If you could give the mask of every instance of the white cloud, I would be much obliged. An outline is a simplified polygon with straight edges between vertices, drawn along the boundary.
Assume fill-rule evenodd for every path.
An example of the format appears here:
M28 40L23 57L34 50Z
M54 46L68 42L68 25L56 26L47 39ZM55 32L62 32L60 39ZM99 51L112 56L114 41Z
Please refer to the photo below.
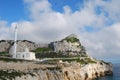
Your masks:
M0 20L0 40L1 40L5 39L4 40L8 39L12 39L10 37L13 35L8 33L10 33L10 27L7 27L7 22L2 20Z
M65 6L63 7L64 11L64 13L57 12L52 9L52 5L47 1L49 0L24 0L26 6L30 13L30 17L31 21L23 21L17 22L19 27L18 28L19 32L18 37L20 39L26 39L38 42L49 42L55 40L59 40L68 35L72 33L73 33L77 34L80 39L82 43L86 47L89 54L95 57L110 57L110 55L115 56L120 55L119 51L120 45L120 35L119 37L120 31L119 27L120 25L120 19L118 14L120 14L119 5L120 1L118 0L117 1L113 0L108 2L105 2L101 0L90 0L84 3L84 7L77 11L73 12L69 6ZM0 22L0 26L4 26L2 27L0 27L0 35L2 35L0 38L0 39L4 38L5 39L11 38L7 35L9 34L9 30L12 30L13 27L6 27L6 22ZM96 29L98 30L93 32L88 32L84 29L86 26L90 26ZM100 6L102 9L101 13L98 15L95 10L97 6ZM113 25L106 25L109 21L110 20L115 21ZM105 12L109 13L108 14L106 17ZM6 34L3 33L7 32L6 33Z
M119 32L120 28L120 23L119 23L112 25L113 26L103 28L103 29L97 32L87 33L83 33L82 35L84 38L83 37L84 41L83 39L84 46L85 44L88 50L91 55L99 58L109 57L110 58L115 58L115 57L119 58L116 56L120 55L119 51L120 49L120 43L119 45L120 41L120 30Z

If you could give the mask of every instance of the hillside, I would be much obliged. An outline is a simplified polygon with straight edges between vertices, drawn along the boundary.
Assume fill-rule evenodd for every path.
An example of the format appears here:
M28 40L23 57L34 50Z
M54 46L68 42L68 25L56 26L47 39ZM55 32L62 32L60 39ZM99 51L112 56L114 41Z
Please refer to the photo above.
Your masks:
M27 47L32 51L34 51L36 54L37 60L32 61L30 60L14 59L10 57L0 56L0 65L1 63L0 70L0 79L6 80L88 80L93 79L97 77L108 75L112 75L112 64L99 60L97 60L89 56L86 52L85 48L80 42L76 35L72 34L59 41L55 41L43 46L39 45L37 45L33 42L25 40L23 41L19 41L17 42L18 46L18 50L16 51L22 51L21 47L22 45L22 48ZM5 40L4 41L0 41L0 43L1 53L5 52L8 53L13 44L13 41ZM1 75L2 74L4 75Z

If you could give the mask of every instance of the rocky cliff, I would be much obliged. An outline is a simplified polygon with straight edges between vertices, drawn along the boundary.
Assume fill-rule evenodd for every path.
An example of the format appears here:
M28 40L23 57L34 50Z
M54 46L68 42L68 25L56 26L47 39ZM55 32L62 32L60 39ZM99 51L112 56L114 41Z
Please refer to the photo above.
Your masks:
M102 61L96 61L96 63L90 64L92 63L88 64L81 64L77 62L73 61L75 62L69 62L71 63L66 62L51 64L42 63L38 62L26 61L10 59L8 60L4 58L3 57L0 62L2 65L0 67L0 79L7 80L90 80L94 78L107 75L111 75L112 73L112 65L110 63L106 63Z
M24 51L25 48L29 48L30 52L32 50L34 50L39 47L48 47L48 44L37 44L34 42L26 40L18 40L17 43L17 51L20 51L18 52L23 51ZM0 52L8 52L12 49L14 42L13 40L1 40L0 43Z
M10 40L1 40L0 43L0 52L8 52L10 47L13 42Z
M58 52L62 53L66 55L75 56L84 56L88 54L86 52L84 46L82 46L79 40L76 35L72 34L66 37L60 41L51 42L49 45L54 51L60 53Z
M45 70L41 70L33 71L34 76L29 75L20 77L16 77L15 80L22 80L20 79L25 80L91 80L91 79L103 76L108 75L111 73L111 67L108 67L110 66L105 64L103 65L98 64L100 63L94 64L89 64L82 67L79 65L78 66L76 62L73 67L72 65L74 64L69 64L72 66L65 67L59 70L51 70L47 69Z
M0 79L5 80L89 80L93 79L97 77L108 75L112 75L112 65L111 63L107 63L103 61L97 60L88 56L88 55L86 52L85 47L83 47L76 35L72 34L59 41L52 42L48 45L42 45L42 48L38 48L40 47L40 45L36 45L34 42L23 40L24 41L19 41L17 42L18 46L18 50L16 51L22 51L22 49L26 47L30 49L30 50L34 50L38 55L37 58L42 59L37 61L32 61L16 59L5 57L0 57ZM0 52L6 52L10 50L13 44L13 41L7 40L4 40L0 41ZM52 48L52 52L51 50ZM48 48L45 48L46 47Z

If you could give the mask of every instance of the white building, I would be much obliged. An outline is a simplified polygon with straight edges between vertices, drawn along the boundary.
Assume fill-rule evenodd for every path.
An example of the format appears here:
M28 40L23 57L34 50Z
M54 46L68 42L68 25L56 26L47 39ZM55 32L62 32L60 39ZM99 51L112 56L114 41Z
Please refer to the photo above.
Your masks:
M13 58L22 59L31 60L35 60L36 58L35 57L35 53L31 52L28 52L30 51L26 48L24 52L17 52L16 55L13 55Z
M11 47L9 51L9 53L13 58L20 59L33 60L37 59L35 57L35 53L33 52L29 52L29 49L27 48L22 48L25 50L23 51L18 52L17 49L17 25L15 28L15 34L14 45L12 46Z

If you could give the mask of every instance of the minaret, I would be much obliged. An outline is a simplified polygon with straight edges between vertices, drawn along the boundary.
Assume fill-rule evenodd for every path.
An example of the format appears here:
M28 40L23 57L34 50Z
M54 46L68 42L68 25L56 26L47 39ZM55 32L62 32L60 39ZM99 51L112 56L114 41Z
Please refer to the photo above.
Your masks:
M16 23L14 34L14 51L13 58L16 58L17 46L17 25Z

